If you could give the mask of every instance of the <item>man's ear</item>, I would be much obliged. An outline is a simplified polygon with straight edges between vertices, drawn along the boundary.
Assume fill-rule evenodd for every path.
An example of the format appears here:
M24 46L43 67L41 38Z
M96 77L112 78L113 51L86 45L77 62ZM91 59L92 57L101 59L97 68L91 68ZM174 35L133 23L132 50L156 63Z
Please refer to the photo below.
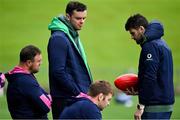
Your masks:
M32 64L32 61L31 60L27 60L26 63L26 64L29 68Z
M67 12L66 15L67 20L70 20L70 16Z
M145 28L142 26L139 27L140 31L142 31L143 34L145 32Z
M98 96L98 100L101 101L105 98L104 97L103 93L100 93Z

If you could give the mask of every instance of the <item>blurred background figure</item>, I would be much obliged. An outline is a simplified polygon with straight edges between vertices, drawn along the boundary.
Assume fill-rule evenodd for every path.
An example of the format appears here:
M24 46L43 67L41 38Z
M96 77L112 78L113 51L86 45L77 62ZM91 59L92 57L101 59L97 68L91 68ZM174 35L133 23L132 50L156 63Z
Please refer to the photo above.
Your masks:
M124 104L125 107L132 107L133 104L132 97L131 95L127 95L123 92L119 90L118 90L115 97L115 100L117 103Z

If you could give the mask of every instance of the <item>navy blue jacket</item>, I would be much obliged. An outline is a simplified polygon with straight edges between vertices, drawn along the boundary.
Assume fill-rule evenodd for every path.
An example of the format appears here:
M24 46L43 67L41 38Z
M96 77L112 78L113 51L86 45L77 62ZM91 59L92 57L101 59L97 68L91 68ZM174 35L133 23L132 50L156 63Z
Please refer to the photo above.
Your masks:
M7 92L7 98L8 108L12 118L15 119L47 119L47 114L50 110L46 103L49 99L46 92L41 88L35 78L32 74L20 73L16 73L14 74L6 74L6 77L8 81ZM45 101L41 100L44 99L45 99Z
M174 97L173 76L173 63L172 54L170 49L165 42L161 37L164 35L164 30L162 24L161 24L157 21L153 21L153 22L149 24L145 32L146 41L142 44L141 45L142 48L140 56L139 65L139 75L138 73L139 81L139 101L141 104L148 105L172 105L174 102Z
M60 117L60 119L100 119L98 120L102 119L102 116L100 110L97 105L93 103L93 102L86 98L79 98L79 100L71 105L65 108L61 114Z
M91 83L91 79L89 75L85 65L82 58L73 44L69 39L65 33L61 31L52 31L51 37L50 37L48 45L48 49L49 69L49 76L50 88L50 92L53 98L70 98L73 96L77 96L80 92L87 93L89 87Z

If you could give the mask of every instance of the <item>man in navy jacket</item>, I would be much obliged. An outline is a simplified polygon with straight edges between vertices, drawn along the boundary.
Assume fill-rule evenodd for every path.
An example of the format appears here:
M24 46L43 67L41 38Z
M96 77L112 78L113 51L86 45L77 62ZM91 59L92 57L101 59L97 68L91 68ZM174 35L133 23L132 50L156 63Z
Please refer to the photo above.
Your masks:
M14 69L5 74L6 77L8 81L7 92L7 98L8 108L12 118L15 119L47 119L47 114L50 110L51 104L51 97L41 88L33 74L38 72L41 62L42 59L41 52L37 47L30 45L28 45L21 50L20 55L20 61L19 65L15 66Z
M66 9L66 16L54 17L51 23L48 27L51 32L51 36L49 40L48 47L49 72L50 93L51 93L53 101L52 106L52 110L53 118L55 119L59 118L59 116L61 112L64 108L65 107L73 101L74 97L78 95L82 92L83 93L87 93L89 87L91 83L92 79L91 73L89 68L87 62L84 50L78 35L78 30L82 30L81 29L85 21L87 14L87 6L77 1L70 1L67 6Z
M125 28L131 35L132 39L134 39L138 45L139 43L141 47L142 48L139 61L139 70L138 74L139 82L139 87L138 91L139 103L137 106L137 110L134 115L135 119L170 119L172 113L172 109L174 102L174 98L173 75L173 63L172 54L170 49L165 42L161 37L164 35L164 31L163 27L161 23L157 21L153 21L149 24L145 17L139 14L135 14L134 16L129 17L129 18L126 23ZM133 94L132 91L128 94Z
M101 111L110 104L111 99L113 95L113 89L109 82L105 81L96 81L95 83L91 84L89 91L87 95L85 94L80 94L77 99L77 102L76 102L69 106L64 109L60 116L60 119L95 119L99 120L102 119Z

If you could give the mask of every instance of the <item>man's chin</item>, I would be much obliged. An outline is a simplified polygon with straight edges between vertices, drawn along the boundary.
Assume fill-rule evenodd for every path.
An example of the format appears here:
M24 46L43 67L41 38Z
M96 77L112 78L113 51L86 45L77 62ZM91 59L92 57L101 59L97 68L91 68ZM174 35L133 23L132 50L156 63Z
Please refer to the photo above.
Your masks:
M144 39L139 39L141 40L136 40L136 42L138 45L142 43L143 43Z
M105 109L103 108L98 108L101 110L99 111L103 111Z
M80 28L76 28L77 31L82 29Z
M34 74L39 72L39 70L35 70L31 72L34 73Z
M138 41L135 42L139 45L141 43Z

